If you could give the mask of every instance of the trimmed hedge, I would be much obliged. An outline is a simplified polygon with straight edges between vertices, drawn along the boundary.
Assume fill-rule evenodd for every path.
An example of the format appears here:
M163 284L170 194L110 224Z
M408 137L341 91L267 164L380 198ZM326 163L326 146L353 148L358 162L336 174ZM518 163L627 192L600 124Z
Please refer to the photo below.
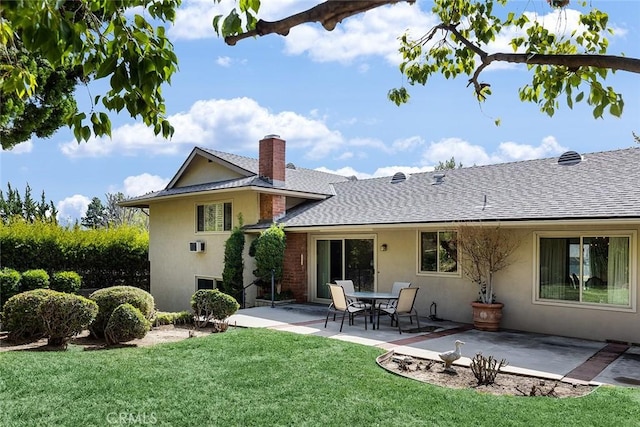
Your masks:
M120 305L115 309L110 317L105 329L105 337L108 345L112 345L138 339L143 338L150 329L150 323L138 309L130 304L126 303Z
M149 271L148 250L149 240L147 231L125 226L116 228L84 230L78 227L66 228L54 224L38 222L31 223L15 221L8 224L0 224L0 265L22 271L33 269L43 269L52 274L58 271L74 271L81 275L85 287L98 289L116 285L129 285L149 290Z
M23 271L20 283L20 287L22 291L28 291L38 289L45 289L49 288L50 281L50 277L48 273L43 269L35 269L31 270Z
M57 291L62 292L73 293L77 293L81 287L82 281L81 277L78 273L71 271L60 271L62 272L57 272L52 275L50 281L50 288Z
M79 333L87 327L93 320L98 312L98 305L93 301L78 295L54 291L50 291L48 296L38 305L36 311L43 322L45 333L48 339L48 345L58 347L66 348L69 341L73 336Z
M130 304L139 310L145 318L149 320L153 317L154 309L154 299L152 295L141 289L129 286L116 286L94 291L89 297L97 303L99 310L94 322L90 326L90 330L93 335L98 338L104 338L107 325L112 314L116 308L122 304Z
M0 271L0 310L2 309L2 305L10 298L15 295L19 292L19 287L21 278L21 274L17 271L13 269L9 268L2 268Z
M18 294L9 299L5 304L2 314L3 328L9 332L8 339L11 341L36 341L45 335L45 326L43 321L37 312L38 306L56 291L46 289L38 289Z
M187 311L175 312L160 312L156 312L152 321L153 326L172 325L180 325L193 324L193 314Z
M212 320L223 320L235 313L239 309L239 305L235 298L216 289L210 290L199 290L191 297L191 306L195 315L195 325L198 327L204 327Z

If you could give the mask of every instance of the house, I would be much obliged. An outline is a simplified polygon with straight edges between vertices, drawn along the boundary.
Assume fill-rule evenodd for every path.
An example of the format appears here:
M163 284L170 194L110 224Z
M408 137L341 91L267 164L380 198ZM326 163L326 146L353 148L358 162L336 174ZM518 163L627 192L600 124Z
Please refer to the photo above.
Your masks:
M393 281L407 281L420 288L416 305L423 316L436 307L438 317L461 322L471 323L470 303L476 299L478 290L462 273L456 246L456 227L462 223L498 225L519 234L520 243L510 266L495 276L495 296L505 304L502 327L512 329L592 339L640 343L638 276L640 247L640 147L582 155L570 151L559 157L492 165L361 180L302 168L285 162L285 141L273 134L260 141L259 160L196 147L164 190L126 201L123 206L150 208L150 241L151 289L160 310L187 310L190 296L199 288L214 287L222 276L225 241L241 213L249 240L274 221L284 225L287 238L283 288L293 290L297 302L330 302L326 283L350 277L361 290L390 291ZM252 283L253 258L245 256L245 283ZM255 287L248 288L248 302L255 298Z

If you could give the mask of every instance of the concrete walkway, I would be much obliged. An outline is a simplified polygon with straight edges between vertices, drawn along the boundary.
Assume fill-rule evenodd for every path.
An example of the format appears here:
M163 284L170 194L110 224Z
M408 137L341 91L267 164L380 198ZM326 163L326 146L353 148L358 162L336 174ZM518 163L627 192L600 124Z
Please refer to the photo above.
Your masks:
M490 355L499 360L503 358L508 361L507 371L578 383L605 384L640 387L640 347L515 331L485 332L474 330L471 325L420 318L421 331L415 330L416 325L405 324L407 319L403 319L403 334L399 334L397 327L390 327L388 317L381 319L380 330L365 329L363 320L360 316L352 327L346 322L340 333L340 318L334 322L331 316L325 329L324 325L327 307L321 305L292 304L273 307L257 307L240 310L229 318L229 324L244 327L259 327L320 336L373 346L400 353L439 361L438 353L454 349L455 339L465 342L462 351L463 357L456 363L467 366L475 354L480 351L486 356Z

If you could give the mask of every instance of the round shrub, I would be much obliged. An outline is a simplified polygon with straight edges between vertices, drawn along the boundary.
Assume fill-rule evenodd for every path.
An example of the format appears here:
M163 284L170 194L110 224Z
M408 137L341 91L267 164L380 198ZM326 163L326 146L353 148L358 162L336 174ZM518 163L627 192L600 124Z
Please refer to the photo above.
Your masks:
M48 274L45 270L41 269L35 269L31 270L28 270L22 273L21 284L21 291L28 291L38 289L44 289L49 288L50 278Z
M57 272L52 275L50 281L50 288L56 291L63 292L72 293L76 293L81 287L82 280L80 275L73 271L60 271L62 272Z
M142 338L146 335L150 328L150 323L138 309L130 304L126 303L120 305L114 310L107 323L105 330L105 336L107 343L111 345Z
M65 348L72 337L86 328L93 320L97 314L98 308L97 304L93 301L78 295L54 291L50 291L46 298L38 305L37 312L44 325L45 334L48 338L48 344L52 346Z
M8 299L4 306L4 310L2 314L3 328L9 332L8 339L12 341L36 341L44 336L45 328L44 324L38 313L38 307L53 291L45 289L37 289L18 294Z
M13 269L9 268L0 269L0 309L5 302L10 298L15 295L19 292L19 287L21 276L19 272Z
M199 290L191 297L191 306L195 314L195 320L196 326L201 327L206 326L211 319L219 320L223 320L233 314L240 308L235 298L216 289L212 290Z
M98 338L105 338L105 329L112 314L115 309L122 304L130 304L139 310L146 319L151 320L154 310L154 300L151 294L139 288L128 286L115 286L98 290L92 293L89 298L95 301L98 305L99 311L94 321L90 326L90 330L93 335Z

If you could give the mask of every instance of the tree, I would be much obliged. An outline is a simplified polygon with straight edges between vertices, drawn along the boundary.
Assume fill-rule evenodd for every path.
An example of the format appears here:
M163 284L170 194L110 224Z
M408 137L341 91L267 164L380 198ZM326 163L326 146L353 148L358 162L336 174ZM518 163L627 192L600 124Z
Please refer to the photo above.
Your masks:
M3 90L3 101L0 105L0 138L3 149L9 149L15 145L28 140L32 135L42 138L48 137L65 124L67 119L77 113L77 105L72 95L81 75L75 70L62 67L53 70L48 61L38 54L31 54L22 47L20 43L16 41L16 46L0 49L0 63L7 64L13 61L18 66L27 70L35 76L36 83L31 96L27 97L18 96L15 91L7 93Z
M69 113L71 105L66 105L62 114L64 123L71 127L77 140L88 140L91 135L111 135L111 121L102 108L115 113L126 109L132 117L139 118L157 134L169 137L173 134L173 128L165 117L165 103L160 86L169 82L177 67L177 59L172 45L165 35L165 26L152 26L145 16L155 22L172 23L181 0L128 0L110 1L88 0L8 0L0 3L0 53L0 97L13 100L11 108L3 109L2 126L21 123L19 103L40 105L42 115L53 114L56 107L47 105L41 101L60 89L59 85L47 86L40 75L40 68L63 73L72 71L71 81L77 77L82 82L109 77L110 89L104 94L94 96L89 119L84 112ZM13 141L3 139L3 148L9 148L20 139L17 134ZM31 67L34 62L42 61L42 67ZM133 9L133 13L124 13Z
M40 202L37 204L31 195L31 187L27 184L25 190L24 200L17 189L13 189L9 182L7 188L6 198L0 189L0 218L5 225L15 218L32 223L36 221L50 222L57 223L57 211L53 202L47 203L44 190L42 193Z
M108 224L106 214L106 210L101 201L98 197L94 197L88 206L85 216L81 218L81 225L87 228L95 229L100 228L106 228Z
M224 262L224 267L222 275L223 282L222 287L222 291L232 296L238 301L244 302L243 296L244 288L244 265L243 254L245 242L244 232L242 229L242 216L239 214L239 225L233 228L231 234L225 243Z
M452 155L451 159L444 162L440 161L439 162L434 168L434 171L442 171L454 169L458 168L462 168L463 166L461 162L456 166L456 162L454 157Z
M120 206L119 203L127 199L121 191L117 193L106 193L105 219L108 227L118 227L123 225L127 225L148 230L148 214L144 209L138 208L133 208Z
M610 72L622 70L640 74L640 59L606 55L608 42L604 34L614 32L608 25L608 15L584 0L574 0L583 10L579 19L584 29L567 37L554 34L535 21L530 20L523 7L518 7L516 12L505 10L509 0L434 0L432 11L441 22L426 32L423 37L413 40L406 34L401 37L400 51L403 57L400 69L410 85L420 84L425 85L430 77L441 73L446 79L466 76L476 98L481 102L491 93L490 84L480 80L481 71L494 62L524 63L532 72L532 82L519 89L520 100L537 103L543 113L553 116L564 94L567 106L584 101L593 107L593 117L600 118L606 110L614 116L621 116L624 104L622 95L603 85ZM214 27L230 46L246 38L274 33L286 36L292 28L303 23L320 22L329 32L344 19L377 7L404 2L413 4L416 0L378 0L356 1L328 0L300 13L273 22L257 19L261 2L254 0L240 0L235 8L226 17L218 16L213 20ZM524 34L511 39L512 52L489 53L489 44L506 30L518 30ZM399 105L410 100L406 86L389 90L388 98ZM569 2L548 0L549 7L566 6Z

